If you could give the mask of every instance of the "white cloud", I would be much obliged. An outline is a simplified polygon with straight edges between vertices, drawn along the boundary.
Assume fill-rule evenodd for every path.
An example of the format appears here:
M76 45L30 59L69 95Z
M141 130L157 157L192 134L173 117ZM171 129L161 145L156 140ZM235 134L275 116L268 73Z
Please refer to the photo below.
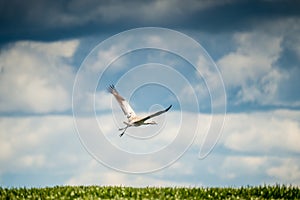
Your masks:
M300 149L298 144L300 139L300 123L299 119L300 111L282 110L263 112L255 112L246 114L240 113L231 113L227 114L226 120L221 139L217 145L217 152L212 152L206 159L216 156L220 163L214 167L210 167L208 172L219 177L224 181L223 184L236 184L237 181L240 185L249 184L273 184L277 183L292 184L299 184L300 180L299 176L300 171L299 160L298 156ZM219 153L218 146L222 147Z
M114 71L115 72L122 69L126 67L126 59L120 54L127 50L128 46L128 42L129 38L123 38L122 42L115 41L112 37L110 39L103 43L99 44L94 51L96 51L95 53L93 52L89 55L88 60L85 60L84 66L83 64L85 70L87 69L98 73L103 71L107 68ZM111 45L109 48L105 46L107 45ZM113 64L113 67L109 66Z
M162 186L162 187L171 186L187 186L191 185L189 182L169 180L167 180L160 176L156 176L155 174L144 174L140 175L136 174L128 174L119 172L105 168L95 161L90 161L83 170L78 171L78 173L68 180L67 180L65 184L70 185L87 185L120 186L144 187L153 186L157 187ZM181 173L183 169L169 169L176 173Z
M244 114L233 114L227 115L227 119L225 124L223 137L222 142L227 148L238 151L243 152L249 152L264 153L275 154L281 152L286 152L300 153L300 148L297 141L300 141L300 125L299 120L294 119L289 117L289 115L285 116L287 111L278 111L274 112L270 111L271 112L267 112ZM300 113L296 111L290 111L290 115L296 115L300 118Z
M257 24L257 28L261 30L270 36L279 35L283 38L283 46L284 48L288 48L292 50L300 57L300 38L298 37L300 30L300 21L299 17L287 17L283 18L273 19L272 21L266 20L262 21L261 23Z
M112 95L109 93L105 91L95 91L94 93L90 92L81 91L77 93L84 94L85 94L84 97L81 97L80 101L76 102L76 110L77 108L80 112L87 113L93 113L94 111L96 112L107 111L111 109Z
M44 155L42 155L36 154L38 155L24 155L24 156L20 158L19 162L20 162L19 164L26 168L35 167L39 168L40 167L44 167L46 164L47 163Z
M2 175L8 172L12 173L30 170L45 169L62 169L73 163L74 164L79 162L82 158L79 153L85 153L84 151L80 152L80 150L83 150L75 132L73 125L73 121L72 117L58 116L47 116L43 117L4 117L0 118L0 139L1 143L0 152L0 164L1 162L0 174Z
M259 23L255 24L255 30L247 32L235 33L232 38L234 43L231 48L236 48L218 60L218 65L220 68L226 85L232 100L232 104L249 103L256 103L262 105L266 105L287 106L291 107L299 105L298 95L295 95L297 89L293 86L297 84L298 69L299 49L299 43L300 41L298 36L300 32L299 18L291 17L270 20L263 20Z
M96 91L95 96L95 107L101 121L100 125L108 140L124 150L137 153L147 153L155 151L169 144L173 140L180 126L187 137L175 146L174 151L185 142L190 139L195 127L189 123L198 117L199 137L192 147L193 151L186 151L187 159L179 159L171 166L156 173L144 175L132 175L120 173L103 167L89 156L87 152L81 151L82 147L77 138L72 117L68 116L57 116L5 118L0 118L0 176L2 180L8 173L40 169L53 169L70 173L62 182L69 184L87 184L148 186L153 185L171 186L178 185L193 185L198 182L194 180L202 174L212 174L217 176L215 182L221 181L239 184L249 171L256 178L246 177L256 183L263 183L266 176L270 182L282 181L289 183L299 183L299 170L298 159L292 156L300 152L298 142L300 140L299 111L280 110L267 112L244 114L228 114L220 144L227 149L233 150L233 155L228 155L224 152L218 161L207 159L215 154L214 150L204 161L197 160L197 154L209 128L210 115L183 112L183 123L179 120L180 114L176 111L171 111L156 120L164 126L134 128L127 131L134 136L148 136L163 128L162 133L151 140L137 140L127 135L120 139L117 128L125 118L111 95L103 91ZM0 86L1 94L8 94L3 97L6 101L2 105L2 111L30 111L38 112L61 111L69 107L70 89L73 83L74 74L70 66L62 60L71 59L77 46L77 42L71 41L59 43L37 43L25 42L17 43L1 52L1 82L16 90L10 93L8 88ZM253 46L251 42L258 37L255 33L237 35L236 40L240 46L237 51L224 58L225 70L232 70L237 69L235 76L230 81L230 72L226 78L233 87L242 82L243 92L239 93L241 101L254 101L264 97L264 93L276 95L277 89L277 81L285 77L274 68L273 64L280 52L280 37L263 38L261 43L274 50L262 53L261 47ZM126 159L123 164L130 169L147 167L158 168L164 164L165 156L136 163ZM101 58L108 63L118 52L109 48L106 53L96 55L97 59ZM86 98L78 102L82 109L93 104L94 94L87 92ZM91 125L90 120L87 116L84 134L89 134L90 129L99 128ZM261 84L265 87L256 90L248 81ZM240 64L243 69L239 69L240 65L230 66L235 58L240 58ZM203 162L207 162L207 167L203 167L203 171L192 166L200 166ZM290 156L288 160L278 159L277 154ZM94 140L94 145L101 149L102 141ZM294 179L288 169L288 165L292 165L292 173L298 175ZM111 113L101 112L110 109L113 103L113 117ZM201 71L211 78L216 78L208 71ZM198 65L205 65L205 60L198 59ZM263 100L265 102L272 101L273 95ZM247 69L253 65L262 67L258 69ZM112 158L118 160L118 155L111 154ZM258 51L260 55L256 55L252 50ZM258 58L257 62L252 62L254 58ZM224 116L214 115L218 119ZM52 173L48 172L46 176L50 177ZM201 184L207 180L200 180ZM22 67L16 68L20 63ZM235 152L239 153L238 157Z
M300 182L300 164L299 166L300 159L287 158L283 158L279 160L282 162L279 162L267 169L267 174L270 176L275 178L278 182L282 182L288 184L299 184Z
M71 107L71 94L74 75L73 69L63 60L72 58L79 41L73 41L58 42L50 43L28 42L18 42L2 50L0 56L1 75L0 84L0 92L1 96L0 107L0 111L5 112L19 112L17 111L41 113L57 111L63 111Z
M235 180L240 180L241 184L279 184L293 184L298 185L300 182L300 174L299 157L293 157L285 158L278 156L265 156L261 155L253 156L240 155L238 156L226 156L223 161L222 165L217 170L213 172L229 182Z
M221 170L220 175L225 179L230 179L237 178L246 174L249 176L256 174L261 173L264 168L265 168L266 162L268 158L267 157L259 156L226 156L221 166Z
M262 32L252 32L250 33L238 33L234 35L234 39L237 44L237 48L236 51L230 53L221 58L218 62L225 84L229 88L240 88L236 97L235 103L254 102L262 104L280 104L277 97L279 93L278 88L280 81L287 79L287 74L276 67L275 63L278 59L282 50L281 44L282 42L282 36L269 35Z
M60 184L80 185L85 184L146 186L156 185L167 186L186 186L211 183L207 176L214 179L215 184L223 183L239 185L245 183L244 178L252 183L260 184L265 182L272 183L281 182L298 184L300 181L298 176L299 172L298 157L293 155L299 154L299 148L297 144L299 140L299 112L285 110L266 113L256 113L248 115L240 114L228 114L222 137L217 146L224 144L227 149L239 151L238 155L233 154L229 155L224 152L213 151L203 160L198 160L198 152L204 138L205 132L209 127L210 116L201 114L199 123L200 133L199 137L191 148L183 156L172 165L158 172L134 175L117 172L102 165L89 156L80 143L71 116L17 117L2 117L0 121L0 173L0 181L8 174L40 170L45 171L45 181L50 180L54 172L66 173ZM120 138L111 114L101 114L106 120L102 131L105 131L105 136L115 144L134 152L151 152L156 149L169 144L176 132L178 121L176 112L170 111L165 118L158 120L166 120L167 124L163 127L168 131L161 133L155 143L145 140L138 140L134 143L128 134ZM110 154L116 161L121 160L125 162L120 164L129 167L142 168L152 166L157 167L164 163L166 157L162 155L151 160L135 161L123 159L114 154ZM157 127L133 128L129 130L129 134L147 134ZM185 115L186 120L182 131L186 134L193 131L187 122L197 115L189 113ZM98 127L91 126L91 118L87 117L84 135L88 135L90 130ZM110 153L102 148L102 141L95 140L94 144L104 153ZM292 177L288 170L289 165L293 173L297 177ZM281 155L288 155L283 159ZM175 148L181 147L179 143Z
M44 54L48 57L56 58L59 57L71 58L74 54L79 43L77 40L71 40L73 41L53 42L46 43L42 42L33 42L25 41L19 42L15 45L18 49L18 45L20 47L27 48L31 51L33 51L37 53Z
M73 117L69 116L44 116L40 117L2 117L0 120L0 139L1 143L0 150L1 154L0 159L1 166L0 171L0 181L8 174L17 174L41 170L45 172L45 181L50 180L54 173L58 172L69 174L62 184L86 184L119 185L121 184L138 186L159 185L163 186L184 184L184 180L177 181L167 180L161 177L156 177L141 175L126 175L104 167L89 156L80 143L74 128ZM117 130L113 123L102 124L105 130L109 132L110 136L129 145L133 145L128 135L121 138L116 134ZM156 166L161 164L160 161L166 159L162 157L148 162L139 162L139 163L128 161L127 165L136 165L140 168L150 165ZM87 128L84 134L88 134L88 129L93 129L90 118L86 118L86 122ZM167 135L162 135L162 140L170 141L166 138L176 137L176 135L169 134ZM156 144L147 143L147 148L152 149ZM138 140L140 146L145 145L145 140ZM180 165L176 164L174 169L180 171ZM101 148L102 141L94 141ZM106 116L111 118L111 114ZM171 116L171 121L175 120ZM111 127L106 130L105 127ZM190 168L189 174L192 172ZM118 159L116 155L115 159Z

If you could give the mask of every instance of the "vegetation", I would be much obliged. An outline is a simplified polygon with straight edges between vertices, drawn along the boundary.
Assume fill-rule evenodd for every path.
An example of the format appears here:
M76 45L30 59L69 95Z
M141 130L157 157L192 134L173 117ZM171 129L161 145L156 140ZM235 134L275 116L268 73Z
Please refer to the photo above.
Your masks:
M144 188L122 187L114 187L108 186L104 187L96 186L62 186L39 188L0 188L0 199L300 199L300 188L295 186L275 185L277 186L240 187L242 188L189 188L181 187L177 188L167 187L150 187Z

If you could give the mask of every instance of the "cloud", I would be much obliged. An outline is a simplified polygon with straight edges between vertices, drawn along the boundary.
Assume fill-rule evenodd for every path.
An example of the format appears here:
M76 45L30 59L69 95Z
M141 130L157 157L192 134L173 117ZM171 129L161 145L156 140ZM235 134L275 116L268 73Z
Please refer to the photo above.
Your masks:
M239 177L237 176L242 176L246 174L248 175L246 176L257 175L261 173L262 173L262 169L266 168L266 162L268 158L267 157L259 156L226 156L221 166L222 172L220 172L221 177L225 179L234 179Z
M0 92L1 96L0 111L5 113L12 112L30 112L34 113L61 112L70 109L71 105L71 91L74 76L74 72L69 63L70 62L79 43L76 39L72 41L56 42L50 43L30 42L24 41L13 44L2 50L0 56L1 59L0 64L1 69L0 76Z
M225 124L223 137L221 142L229 149L241 152L262 153L272 154L270 155L281 153L288 154L289 152L294 153L300 153L300 149L297 143L300 138L300 125L298 120L294 118L290 118L290 115L294 115L299 116L299 111L270 111L268 112L255 113L245 114L235 114L227 115L227 119Z
M159 185L164 186L211 185L242 185L249 184L254 185L266 183L271 184L279 183L294 184L299 184L300 180L297 176L292 178L291 174L299 174L298 156L299 150L296 144L298 140L299 130L295 130L290 128L295 127L295 123L299 124L298 120L299 112L285 110L267 114L261 113L257 113L249 116L242 114L228 114L227 122L231 128L225 126L222 139L217 146L205 159L201 160L197 159L197 153L202 142L203 136L201 136L185 154L171 166L154 173L148 173L141 175L126 174L108 170L103 170L98 166L96 162L91 162L87 168L83 169L66 182L70 184L78 185L79 183L90 184L112 185L145 186ZM223 150L219 152L218 148L225 144L226 150L233 150L238 152L238 154L228 154ZM242 137L238 137L236 141L233 141L229 138L236 133L241 133ZM135 150L140 149L137 145L131 144L131 141L126 139L126 145L136 147ZM142 167L149 164L146 162L131 163ZM209 121L209 117L205 115L201 117L202 121ZM286 126L287 131L281 132L278 127ZM249 132L248 129L252 129L257 126L257 131L262 130L256 134L255 130ZM151 161L151 165L159 163L159 159ZM282 124L280 118L291 122ZM289 162L292 167L292 172L288 173ZM254 136L256 139L248 141L248 137ZM266 145L264 145L265 139L261 141L261 137L268 139ZM270 123L270 115L279 120L272 120ZM240 149L233 148L236 144L240 145ZM170 140L169 136L161 139ZM168 120L173 119L169 115ZM290 133L296 132L295 136ZM280 131L282 137L278 136ZM168 133L173 132L168 129ZM209 123L202 122L204 125ZM214 181L208 181L214 178ZM260 121L260 123L255 122Z
M207 34L214 29L213 35L219 38L208 36L215 46L211 47L212 56L217 58L227 89L230 108L241 105L256 104L264 106L285 106L292 109L299 104L298 86L299 30L296 6L289 3L283 10L278 9L286 3L278 1L271 5L267 2L255 3L228 1L220 3L216 1L190 1L182 6L180 1L161 1L145 2L129 1L122 5L115 2L104 3L97 1L73 1L63 4L58 2L16 3L18 9L13 11L9 5L0 19L6 23L0 29L1 40L19 40L1 47L0 55L0 156L0 180L2 185L15 186L19 184L50 185L54 176L57 184L88 184L146 186L235 185L271 183L299 184L299 132L299 112L290 110L275 110L246 113L229 113L220 140L213 151L203 160L197 159L212 117L221 121L222 116L190 112L185 106L181 116L178 111L185 100L191 100L194 91L189 90L175 75L181 74L191 82L200 100L200 112L209 106L209 95L204 83L194 86L199 77L193 68L185 68L185 62L163 52L156 58L156 52L135 52L138 56L128 55L129 59L120 58L92 90L87 90L92 78L99 80L99 75L93 72L102 70L123 50L129 48L140 35L130 38L123 39L110 48L105 48L95 54L85 78L77 92L81 95L77 103L80 108L90 114L95 103L96 112L91 116L85 115L83 133L87 135L100 127L106 139L123 150L136 153L149 153L157 151L173 142L177 136L178 127L182 125L182 133L187 134L170 149L171 154L136 161L105 151L111 159L130 169L158 168L162 165L191 139L196 119L199 133L198 137L184 155L171 166L154 173L136 175L120 173L105 167L89 156L80 143L71 116L57 116L52 113L67 113L71 108L71 94L75 73L74 59L86 49L81 44L83 40L68 40L53 42L33 42L29 40L55 40L59 38L73 38L79 35L90 35L100 31L101 37L108 33L142 25L163 25L193 32L202 43L203 38L201 34ZM171 101L181 105L169 111L166 115L156 118L160 126L128 129L128 135L120 139L118 135L118 127L123 125L124 116L112 96L104 91L108 83L115 83L128 70L127 66L135 66L148 61L162 63L174 67L179 74L171 74L169 70L148 71L145 77L145 70L150 68L142 68L138 77L127 75L120 83L120 89L139 111L156 102L162 103L148 110L159 108ZM157 95L150 100L144 97L143 88L139 88L141 81L153 79L166 80L168 76L169 85L176 87L170 98L164 99ZM172 37L167 45L158 33L145 44L166 46L191 55L195 52L188 46ZM198 67L211 83L215 83L216 77L209 69ZM43 181L34 178L30 183L23 178L25 174L42 177ZM96 149L101 150L103 141L91 138ZM197 57L197 67L210 65L201 57ZM95 113L98 118L95 126L91 121ZM127 88L135 88L136 92L131 100L132 91ZM212 89L217 91L219 85L209 85ZM215 138L208 134L208 139L213 143ZM158 89L149 87L150 94ZM256 16L256 4L261 6ZM274 8L273 12L262 12L270 8ZM177 94L184 98L176 102ZM29 115L41 114L38 118ZM27 41L18 41L27 37ZM14 1L3 3L7 5ZM291 9L290 14L285 10ZM142 116L148 112L141 112Z
M295 87L298 83L297 78L299 75L299 57L297 51L298 40L295 36L299 34L300 30L298 23L299 19L295 17L290 17L271 20L263 20L255 25L252 30L236 32L231 36L229 44L229 49L224 50L223 55L216 61L220 69L226 86L229 105L229 110L242 107L246 107L250 105L254 108L273 107L284 107L295 108L299 107L299 96Z
M51 40L72 38L84 35L90 35L106 32L114 33L134 27L140 26L161 26L179 29L195 29L214 33L226 31L251 29L255 25L265 20L300 16L297 8L299 5L299 1L291 1L287 2L279 1L257 1L253 2L243 1L210 1L204 0L200 1L194 0L190 0L185 3L178 1L159 0L142 2L134 0L123 2L89 0L83 3L79 0L74 0L66 2L51 2L43 0L37 2L33 0L25 3L14 0L2 2L2 9L0 18L1 24L0 36L2 44L11 41L28 39L39 40Z
M87 166L71 178L64 183L70 185L87 185L120 186L143 187L152 187L150 186L157 187L186 186L192 184L186 181L174 181L166 179L158 175L150 174L137 175L135 174L128 174L115 171L104 168L95 161L91 161L85 166ZM182 172L182 168L176 169L171 167L169 170L173 171L174 173L178 172Z
M137 186L141 184L145 186L158 184L162 185L172 185L177 184L170 180L166 180L159 178L143 176L126 175L105 167L95 160L91 158L88 152L84 151L74 127L72 116L45 116L31 117L28 116L24 117L4 117L0 118L0 161L1 165L0 172L0 180L2 185L18 185L25 182L21 179L24 174L32 174L32 178L37 175L44 177L42 181L49 184L53 181L51 177L61 174L60 184L101 184L105 185L109 184L120 185L120 184ZM156 139L157 143L145 140L138 140L134 143L128 135L120 139L117 133L117 128L111 120L105 124L101 124L101 128L105 131L106 137L110 138L111 142L117 141L122 144L126 144L132 149L137 144L135 152L141 152L143 145L147 151L162 147L170 142L170 138L176 137L176 134L162 134ZM136 165L140 168L151 165L157 166L161 164L165 158L161 157L147 162L142 162L136 163L128 160L120 165ZM93 117L85 118L87 127L85 134L89 134L89 129L94 129L91 125ZM103 141L94 141L98 149L104 150L102 153L106 154L110 152L102 147ZM36 186L41 186L41 180L33 178L28 185L32 184ZM118 160L118 155L110 154L113 159ZM176 119L171 118L171 124L177 123ZM151 128L144 129L147 133L151 133ZM12 175L19 178L9 180ZM112 118L111 114L108 114L106 118ZM129 131L132 135L136 133ZM176 169L181 170L177 165Z
M300 174L299 161L298 157L287 158L283 158L279 156L270 157L266 156L228 156L224 159L223 163L217 171L213 172L221 176L225 180L229 182L234 182L238 180L242 185L249 184L275 184L279 183L286 184L293 184L298 185L300 181L299 172ZM259 178L264 176L264 179Z
M299 160L298 156L300 152L297 142L300 136L299 111L281 110L276 111L262 112L256 112L245 114L241 113L227 114L226 120L221 139L213 152L209 155L207 159L211 157L217 156L217 159L221 160L217 167L213 167L208 171L213 175L218 175L224 184L234 184L237 182L242 185L249 184L254 185L267 183L268 184L282 183L289 184L299 184L300 180L298 174L300 173ZM296 174L292 178L292 174Z
M60 116L47 116L41 117L0 117L0 128L1 148L0 161L1 165L0 172L0 176L2 177L8 174L16 174L35 171L61 170L66 172L68 167L77 163L82 159L84 159L85 152L81 146L73 127L73 121L72 117Z
M237 44L237 50L234 52L232 52L222 58L218 61L218 65L220 66L225 82L228 86L237 86L245 84L250 81L254 83L263 76L265 76L273 68L272 64L277 60L279 56L281 51L281 47L280 45L281 41L281 37L272 37L268 35L261 33L257 33L238 33L234 35L234 39Z
M299 159L283 158L279 161L282 161L275 164L277 165L272 166L268 169L267 170L267 174L272 177L273 177L278 180L279 180L284 183L288 184L289 183L299 184L300 180L300 172Z
M142 186L180 186L211 185L235 185L271 183L285 183L300 184L299 175L300 171L298 158L299 150L297 143L299 139L299 112L286 110L267 113L257 113L249 115L241 114L228 114L222 137L214 150L203 160L198 160L198 152L205 134L201 135L209 126L210 115L201 115L199 125L202 129L193 145L185 153L180 159L176 160L173 165L153 173L139 174L129 174L117 172L109 168L105 167L89 156L80 143L73 123L73 117L69 116L16 117L1 117L0 122L0 161L1 165L0 172L1 185L15 185L20 183L9 181L10 174L15 174L20 179L22 174L39 174L43 177L43 181L36 179L27 184L39 185L53 182L51 177L60 175L60 181L54 183L77 185L88 184ZM117 145L121 148L138 153L152 152L170 143L175 136L174 124L178 124L176 112L170 111L166 118L168 124L163 128L167 130L160 133L154 143L147 140L134 139L127 135L120 139L116 133L117 129L111 114L105 114L107 119L105 124L100 124L105 132L105 136L112 144ZM119 164L127 166L134 165L139 168L148 167L150 162L152 166L162 165L166 158L162 155L146 162L144 159L133 161L129 159ZM138 136L142 129L144 134L153 134L155 127L129 129L129 134ZM90 130L93 117L86 117L86 128L84 134L88 135ZM101 149L103 141L95 140L94 144ZM182 127L185 133L190 131L189 123ZM121 158L114 154L109 155L116 161ZM197 114L189 113L189 118L194 118ZM234 153L227 154L228 149ZM102 153L109 153L102 149ZM218 149L223 146L222 152ZM180 144L174 147L179 148ZM281 123L283 118L285 122Z
M201 1L189 0L189 3L182 4L180 1L162 1L142 2L134 0L119 3L111 1L107 2L90 0L84 3L79 0L74 0L67 3L40 1L30 5L26 3L12 1L10 2L2 2L7 9L3 10L2 20L4 21L8 20L8 17L13 17L12 20L16 20L21 16L23 17L22 22L27 23L31 22L36 23L48 28L58 25L58 27L80 25L87 23L96 23L97 21L103 23L111 23L125 19L127 20L155 22L163 17L171 21L171 16L181 16L186 12L193 12L219 5L225 4L224 2L214 1ZM20 11L17 13L13 13L13 9ZM177 9L172 9L177 5ZM41 23L42 19L46 22ZM135 16L141 16L138 18Z
M268 35L262 32L252 32L250 33L238 33L234 35L234 39L237 44L237 49L233 52L231 52L218 60L218 66L220 67L224 82L232 96L233 95L232 91L237 90L234 99L233 103L237 104L250 103L254 103L262 105L281 105L286 103L281 101L279 97L280 92L279 89L282 82L287 80L289 75L287 71L281 70L277 67L276 62L281 57L282 45L281 47L282 40L282 36L274 36Z

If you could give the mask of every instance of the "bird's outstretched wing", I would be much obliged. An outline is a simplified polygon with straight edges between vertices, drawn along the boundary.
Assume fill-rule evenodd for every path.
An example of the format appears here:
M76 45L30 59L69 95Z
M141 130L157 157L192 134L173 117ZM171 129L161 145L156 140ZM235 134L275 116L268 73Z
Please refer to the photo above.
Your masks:
M155 117L164 113L168 111L172 106L171 104L169 107L163 110L162 110L150 115L139 120L139 122L148 120L149 119Z
M128 119L132 117L135 117L136 115L134 111L129 104L117 91L114 86L115 85L110 85L107 90L109 91L107 92L109 92L114 95L114 96L118 102L122 110Z

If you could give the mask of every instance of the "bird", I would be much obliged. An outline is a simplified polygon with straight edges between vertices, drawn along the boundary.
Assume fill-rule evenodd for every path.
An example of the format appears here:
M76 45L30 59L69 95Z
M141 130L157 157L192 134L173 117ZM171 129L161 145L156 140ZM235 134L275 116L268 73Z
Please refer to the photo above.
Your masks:
M168 111L172 106L173 105L171 105L165 109L154 113L150 115L143 117L137 116L136 114L128 102L119 94L114 85L109 85L108 89L107 87L108 92L112 94L115 98L119 104L123 112L127 118L127 122L125 121L123 122L126 126L122 128L118 128L120 129L118 130L123 132L118 136L122 137L127 129L127 128L132 127L137 127L143 125L154 125L158 124L154 121L146 121L152 118L160 115Z

